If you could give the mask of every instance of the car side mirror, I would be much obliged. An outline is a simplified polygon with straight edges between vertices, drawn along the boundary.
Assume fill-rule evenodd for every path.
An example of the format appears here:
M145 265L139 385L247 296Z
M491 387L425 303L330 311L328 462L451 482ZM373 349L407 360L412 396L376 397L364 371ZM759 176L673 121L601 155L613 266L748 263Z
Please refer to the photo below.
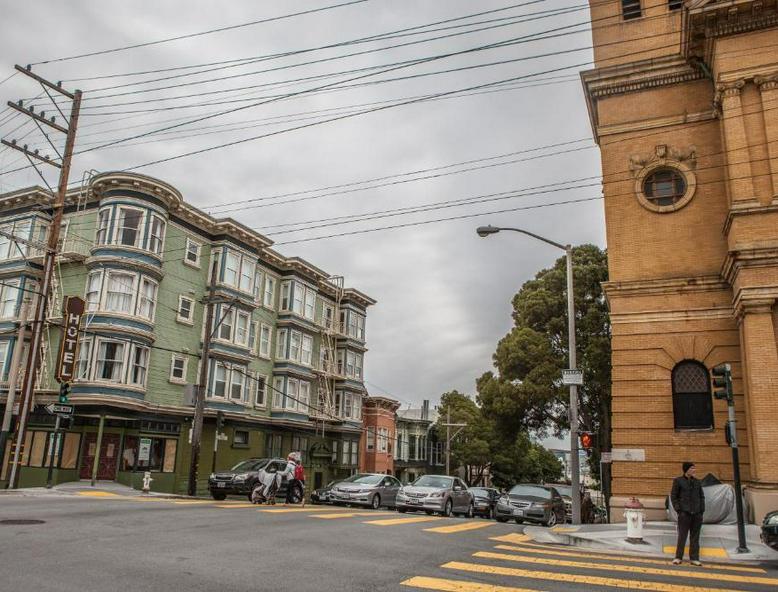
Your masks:
M463 489L459 486L454 486L453 489L453 491L460 491Z

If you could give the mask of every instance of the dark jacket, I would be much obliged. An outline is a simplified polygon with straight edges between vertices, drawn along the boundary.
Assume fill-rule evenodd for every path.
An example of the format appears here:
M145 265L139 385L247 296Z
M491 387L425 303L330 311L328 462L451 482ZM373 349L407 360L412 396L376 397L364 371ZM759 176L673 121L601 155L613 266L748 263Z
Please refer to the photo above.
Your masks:
M670 498L672 505L676 512L685 512L695 514L700 514L704 513L705 507L705 500L701 481L693 477L679 476L674 479Z

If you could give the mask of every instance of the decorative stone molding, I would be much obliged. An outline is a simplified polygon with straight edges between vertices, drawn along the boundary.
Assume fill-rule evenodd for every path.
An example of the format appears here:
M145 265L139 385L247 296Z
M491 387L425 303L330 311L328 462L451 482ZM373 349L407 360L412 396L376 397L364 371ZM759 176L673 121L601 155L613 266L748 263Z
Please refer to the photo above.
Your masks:
M722 112L722 106L724 99L735 98L739 97L746 83L746 79L741 79L735 81L723 83L718 83L716 86L716 93L713 102L714 108L721 117Z
M739 323L743 322L745 316L750 314L759 315L772 315L774 306L776 302L776 297L760 298L743 297L737 300L735 304L735 311L736 317Z
M635 184L634 188L636 196L641 205L652 212L665 213L679 210L689 203L696 191L696 177L693 171L696 167L696 147L692 145L682 150L670 148L666 145L657 145L653 153L649 155L630 155L630 169L635 179ZM673 169L683 176L686 187L684 194L677 202L669 205L659 205L651 201L644 193L644 184L646 177L658 169L667 167Z
M759 88L762 92L770 90L774 90L778 89L778 72L777 72L761 76L757 76L754 78L754 82Z

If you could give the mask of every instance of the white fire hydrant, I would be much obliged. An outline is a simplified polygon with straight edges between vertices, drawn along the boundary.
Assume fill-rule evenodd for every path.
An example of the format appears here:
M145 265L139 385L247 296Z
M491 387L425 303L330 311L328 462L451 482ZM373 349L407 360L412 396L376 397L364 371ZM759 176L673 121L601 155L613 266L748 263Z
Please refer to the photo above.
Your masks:
M150 484L153 480L151 477L151 473L147 471L148 472L144 472L142 491L143 493L148 494L150 491Z
M624 514L627 526L627 541L631 543L642 543L643 539L642 535L645 516L643 504L636 498L632 497L625 505Z

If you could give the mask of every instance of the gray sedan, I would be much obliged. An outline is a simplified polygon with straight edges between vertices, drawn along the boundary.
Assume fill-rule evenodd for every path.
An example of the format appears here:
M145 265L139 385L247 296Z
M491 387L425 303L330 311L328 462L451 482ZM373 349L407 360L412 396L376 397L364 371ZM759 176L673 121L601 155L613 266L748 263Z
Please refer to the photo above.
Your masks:
M382 474L356 474L334 485L330 491L330 501L335 504L364 505L377 509L383 506L394 507L397 493L401 486L400 482L394 477Z
M438 513L447 516L458 513L472 518L474 514L474 498L460 478L440 475L425 475L420 477L410 485L403 487L398 493L396 506L398 511L402 513L412 510L422 510L429 514Z

